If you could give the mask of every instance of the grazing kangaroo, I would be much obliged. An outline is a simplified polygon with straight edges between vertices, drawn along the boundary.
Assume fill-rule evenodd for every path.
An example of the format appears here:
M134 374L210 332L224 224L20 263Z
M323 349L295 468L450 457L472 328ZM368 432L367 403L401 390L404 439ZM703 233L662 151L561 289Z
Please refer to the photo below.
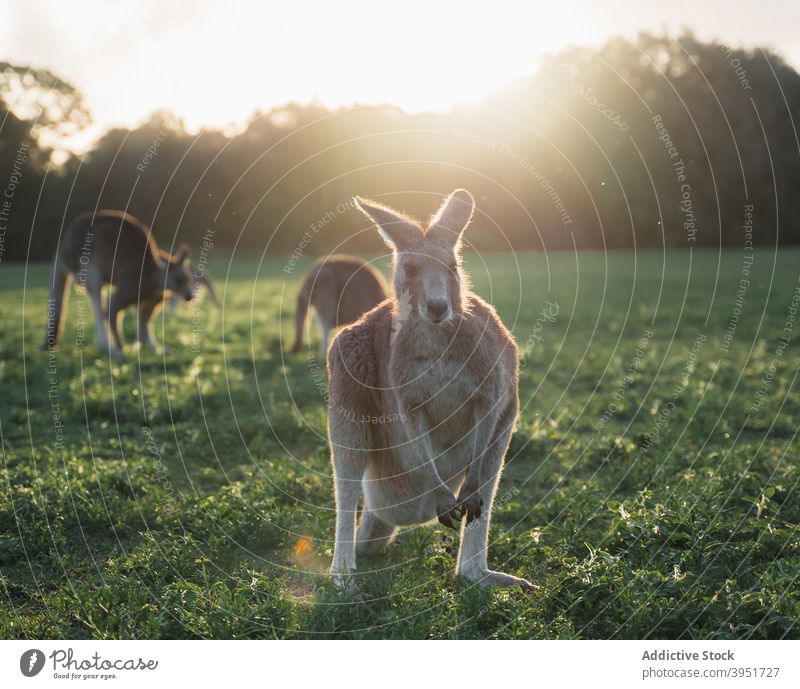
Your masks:
M437 519L448 527L464 516L456 572L469 580L485 586L519 586L528 591L534 586L522 578L488 569L487 546L491 511L508 444L518 415L518 360L516 343L491 306L469 291L459 257L461 237L474 211L474 200L466 190L457 190L446 200L426 228L388 208L356 198L357 205L374 222L394 253L394 296L336 335L328 353L330 403L328 423L336 496L336 536L331 572L337 583L351 592L355 589L348 575L356 568L356 554L373 554L390 543L398 526L424 523ZM362 518L356 533L356 506L362 489L365 497Z
M217 308L221 307L213 282L204 271L199 273L192 265L190 261L187 261L186 267L192 279L192 288L193 300L199 301L201 298L201 287L205 288L213 305ZM168 306L170 311L174 311L178 304L184 300L183 296L176 293L172 293L168 301ZM159 249L162 259L167 261L171 258L169 253Z
M119 330L121 317L126 306L136 305L138 309L138 340L143 346L154 347L149 328L150 319L163 300L166 293L178 294L188 301L192 298L192 277L186 268L190 251L185 244L174 258L161 253L146 225L134 217L121 211L106 211L80 214L64 231L54 263L49 303L46 336L41 348L46 349L56 345L69 281L72 276L88 291L95 317L98 349L121 359L123 343ZM108 283L117 288L109 298L107 311L102 305L102 289ZM106 326L108 320L115 345L110 345Z
M304 326L309 305L315 309L317 320L322 331L320 353L324 356L327 350L329 334L332 329L355 322L365 313L386 299L387 292L384 280L378 272L358 258L342 255L333 255L319 261L313 266L303 282L298 296L295 320L295 341L291 351L295 353L301 352Z

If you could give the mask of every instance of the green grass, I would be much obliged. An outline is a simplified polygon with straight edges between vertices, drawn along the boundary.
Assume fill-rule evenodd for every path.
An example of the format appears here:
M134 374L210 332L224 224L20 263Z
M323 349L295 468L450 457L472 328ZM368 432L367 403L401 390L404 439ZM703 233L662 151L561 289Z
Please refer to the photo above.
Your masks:
M739 321L727 352L720 346L737 298L743 251L492 256L468 258L476 291L494 304L527 352L519 385L523 409L498 493L489 551L490 565L531 579L542 587L533 597L509 590L480 590L452 577L458 541L439 525L404 530L384 558L361 561L359 579L371 600L351 605L332 590L324 573L330 561L334 521L331 474L325 439L324 373L312 355L283 356L302 264L289 276L280 260L210 264L226 303L222 313L204 301L198 317L198 351L192 352L193 311L185 307L157 322L156 334L173 352L166 357L129 348L123 365L97 356L93 344L78 349L74 316L53 361L36 349L43 332L48 266L0 266L0 410L3 459L0 494L0 636L90 638L241 637L562 638L797 638L800 613L800 557L797 420L800 412L798 322L786 347L779 344L800 271L800 251L758 249ZM547 301L559 304L557 317L541 317ZM82 296L73 294L69 310L88 309ZM653 332L635 364L636 350L646 331Z

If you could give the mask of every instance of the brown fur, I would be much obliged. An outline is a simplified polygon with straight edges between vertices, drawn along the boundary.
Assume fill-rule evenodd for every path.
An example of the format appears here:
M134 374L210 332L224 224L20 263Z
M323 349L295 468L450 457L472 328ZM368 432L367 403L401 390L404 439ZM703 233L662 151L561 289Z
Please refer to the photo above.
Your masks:
M394 298L374 308L354 324L342 330L331 344L328 357L330 391L329 430L337 496L337 530L332 571L340 579L355 567L352 532L359 489L363 487L365 499L364 514L356 536L357 552L372 552L386 545L399 525L421 523L437 518L447 526L464 516L458 573L483 585L532 587L526 580L487 569L486 548L491 509L505 454L518 411L518 363L516 343L491 306L469 291L459 258L460 236L472 214L473 200L463 189L450 196L426 228L384 206L357 200L395 251Z
M313 306L322 331L321 351L323 355L327 349L329 330L355 322L366 312L386 299L387 292L384 280L377 271L356 257L341 255L332 255L321 260L313 266L304 280L298 295L295 322L295 340L291 351L296 354L302 350L303 333L308 309Z
M148 323L166 295L176 293L191 300L191 278L186 267L190 251L184 244L176 257L164 256L157 246L149 228L135 217L120 211L105 210L94 213L83 213L67 226L61 238L54 264L47 328L43 348L55 347L57 341L69 279L73 278L90 293L95 314L99 347L120 358L123 344L119 326L124 309L135 304L139 310L138 338L143 344L152 346ZM107 283L117 288L109 298L107 309L102 303L102 289ZM105 321L109 321L115 347L110 346L105 331Z
M202 298L201 288L205 288L212 303L217 308L221 308L221 304L217 295L214 283L205 271L200 271L193 265L191 261L186 261L186 268L192 280L193 284L192 288L193 300L197 302ZM184 300L183 296L176 293L172 293L168 301L169 309L174 310L180 302ZM171 258L170 253L159 248L159 254L164 261L169 261Z

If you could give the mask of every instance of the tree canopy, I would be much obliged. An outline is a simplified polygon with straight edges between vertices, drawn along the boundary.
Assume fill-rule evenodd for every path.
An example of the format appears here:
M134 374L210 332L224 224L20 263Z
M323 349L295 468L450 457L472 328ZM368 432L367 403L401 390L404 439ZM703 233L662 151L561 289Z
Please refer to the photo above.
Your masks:
M800 227L798 113L800 109L800 74L770 50L747 50L699 40L688 32L676 38L643 33L634 41L615 39L596 50L574 46L542 59L534 73L493 93L480 104L458 106L448 113L410 114L391 106L326 109L318 105L292 104L256 115L235 135L213 130L188 134L180 120L162 111L137 128L108 130L88 151L46 171L52 152L44 131L60 136L86 126L90 116L78 91L49 72L0 63L0 182L10 179L23 143L28 151L5 240L6 261L30 258L50 259L62 225L78 212L100 208L124 208L152 226L165 249L182 240L198 245L212 228L215 246L259 249L288 255L302 242L308 253L378 250L380 241L348 203L353 195L374 196L416 215L428 214L442 195L459 186L470 189L478 201L477 227L467 238L479 250L716 246L742 245L745 212L752 207L755 244L799 243Z

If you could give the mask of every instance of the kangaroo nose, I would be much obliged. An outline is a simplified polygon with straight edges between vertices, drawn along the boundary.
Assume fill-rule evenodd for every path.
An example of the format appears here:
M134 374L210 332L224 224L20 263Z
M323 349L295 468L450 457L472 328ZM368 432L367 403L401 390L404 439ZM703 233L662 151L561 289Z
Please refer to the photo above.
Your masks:
M447 312L449 304L446 299L431 299L427 301L427 307L430 317L433 322L438 323L443 319Z

